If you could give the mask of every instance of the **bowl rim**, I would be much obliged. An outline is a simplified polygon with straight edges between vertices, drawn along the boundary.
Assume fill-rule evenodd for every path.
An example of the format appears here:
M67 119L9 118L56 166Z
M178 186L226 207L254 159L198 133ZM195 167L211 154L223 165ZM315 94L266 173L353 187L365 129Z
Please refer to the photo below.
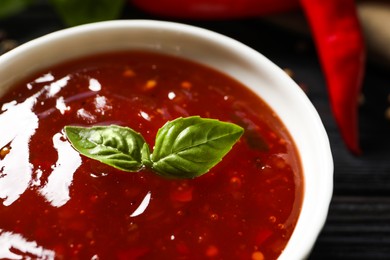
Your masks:
M319 115L313 104L299 86L280 68L258 51L232 38L210 30L195 26L182 23L158 20L115 20L88 24L60 30L40 37L27 42L8 52L0 56L0 67L9 64L16 63L20 63L24 55L44 46L48 46L72 37L76 38L87 33L105 30L124 30L131 29L146 30L146 29L164 32L178 33L181 37L186 36L200 39L203 41L212 41L214 44L227 47L232 51L240 51L246 59L251 59L252 63L262 67L271 74L267 75L273 80L277 80L289 88L288 93L294 95L299 99L313 124L312 130L318 138L316 152L322 155L319 162L322 168L319 170L323 173L322 180L322 186L317 188L316 194L321 193L321 201L312 201L317 198L308 199L306 195L315 192L306 190L311 187L306 185L306 173L304 172L305 181L303 202L299 218L293 233L279 259L302 259L307 257L312 249L326 221L333 192L333 160L328 137ZM316 203L320 205L313 210L307 207ZM24 74L30 74L31 70L26 70ZM15 78L22 78L24 77L16 74ZM298 243L304 237L304 243ZM297 244L301 248L298 253ZM304 220L302 216L306 216Z

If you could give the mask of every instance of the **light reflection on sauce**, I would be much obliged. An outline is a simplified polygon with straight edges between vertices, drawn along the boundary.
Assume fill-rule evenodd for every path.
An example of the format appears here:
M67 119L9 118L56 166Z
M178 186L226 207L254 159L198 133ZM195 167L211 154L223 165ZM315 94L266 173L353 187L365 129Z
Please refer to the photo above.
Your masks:
M78 168L82 163L80 155L72 148L69 142L65 141L63 134L58 133L53 136L53 140L54 148L56 148L58 153L58 159L56 163L53 167L53 171L49 177L47 183L40 191L43 196L50 202L52 206L57 207L63 206L70 199L69 192L69 187L71 184L73 179L73 175Z
M91 113L85 109L84 108L80 108L82 109L77 110L77 116L82 119L86 122L88 123L92 123L96 122L96 116Z
M55 79L53 75L50 73L46 73L48 74L45 74L42 76L38 78L33 82L37 83L41 83L53 81Z
M146 120L149 121L151 121L150 115L147 113L143 111L140 111L140 116Z
M62 88L66 86L71 77L66 76L45 86L39 91L19 104L15 101L3 104L1 108L2 114L0 114L0 149L8 145L10 148L9 152L0 162L0 199L3 199L3 206L9 206L17 200L29 187L40 185L40 169L35 170L37 178L33 178L33 171L35 166L30 163L29 144L31 139L39 125L39 120L37 115L32 111L39 97L45 94L47 98L52 98L61 91ZM69 187L72 182L74 173L81 164L81 159L79 155L70 145L67 141L60 140L63 136L59 133L53 136L53 144L58 153L58 159L46 184L39 192L55 207L59 207L63 205L70 199L69 194ZM62 115L70 109L66 104L63 96L56 98L56 107ZM36 79L35 83L43 83L53 81L54 77L49 73ZM96 80L95 85L99 84Z
M59 113L64 114L65 112L70 110L70 107L66 105L66 104L63 97L59 97L56 101L56 108L61 112Z
M112 107L107 98L104 96L97 95L94 100L95 110L96 113L103 115L108 111L112 109Z
M31 138L38 126L38 118L31 110L36 101L37 94L27 99L23 103L9 107L4 113L0 114L0 146L1 148L9 144L11 148L10 151L0 163L0 172L1 176L0 181L0 198L4 199L3 203L6 207L10 205L19 198L22 193L28 188L32 174L32 167L29 161L29 147L28 145Z
M54 96L64 87L65 87L70 79L70 76L66 76L54 82L49 85L45 86L45 90L47 91L47 97L49 97L49 98Z
M138 207L130 216L131 217L135 217L140 215L145 211L149 204L151 199L151 192L149 191L144 198Z
M95 79L91 78L89 81L89 89L93 91L100 91L101 89L101 84Z
M24 238L19 234L15 234L11 232L0 230L0 259L25 259L23 255L28 254L34 259L43 259L47 260L55 258L55 251L45 249L37 244L37 243L33 241L29 241ZM18 254L17 252L20 252L24 254Z

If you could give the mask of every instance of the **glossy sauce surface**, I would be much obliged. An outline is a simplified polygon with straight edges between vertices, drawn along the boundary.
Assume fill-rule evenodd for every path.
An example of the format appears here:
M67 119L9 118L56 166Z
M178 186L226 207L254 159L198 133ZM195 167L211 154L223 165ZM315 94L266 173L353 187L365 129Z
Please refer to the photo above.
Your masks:
M0 258L30 257L48 259L275 259L281 253L292 233L302 204L303 188L302 170L297 152L289 134L279 119L262 100L232 78L204 66L173 57L144 52L126 52L93 56L66 63L42 72L17 85L0 99ZM81 156L70 145L62 132L64 125L80 125L84 126L117 124L130 127L143 135L152 147L158 129L167 121L191 115L196 115L237 123L245 128L245 134L221 163L199 178L186 180L165 179L146 170L135 173L126 173Z

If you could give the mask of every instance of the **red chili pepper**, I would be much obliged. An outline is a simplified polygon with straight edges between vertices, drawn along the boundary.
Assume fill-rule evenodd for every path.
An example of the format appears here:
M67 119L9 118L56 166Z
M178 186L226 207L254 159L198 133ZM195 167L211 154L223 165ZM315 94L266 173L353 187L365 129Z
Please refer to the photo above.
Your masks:
M354 0L300 0L302 6L312 30L318 53L327 83L329 96L333 113L347 147L355 154L360 154L360 148L358 138L358 97L360 93L365 66L365 50L364 41L360 26L356 12L356 8Z
M279 12L284 12L302 6L312 31L324 74L327 82L328 91L333 114L339 127L342 137L347 147L355 154L360 154L360 149L358 138L358 121L357 100L360 92L365 66L365 51L364 42L358 19L354 0L190 0L186 1L178 0L132 0L136 5L154 14L189 19L222 19L264 15Z

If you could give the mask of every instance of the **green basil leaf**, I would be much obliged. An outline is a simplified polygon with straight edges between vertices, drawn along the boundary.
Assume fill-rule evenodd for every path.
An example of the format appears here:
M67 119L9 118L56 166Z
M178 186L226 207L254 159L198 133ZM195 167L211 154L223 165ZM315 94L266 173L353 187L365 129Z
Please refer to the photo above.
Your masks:
M85 156L96 160L121 170L133 172L141 169L143 165L148 165L149 164L150 153L149 148L144 139L140 134L129 128L113 125L109 126L97 126L89 128L73 126L66 126L64 129L67 136L73 147L80 153Z
M119 17L125 3L125 0L51 0L52 5L54 6L56 10L59 14L66 25L71 26L100 21L116 19Z
M157 133L154 150L151 156L152 168L163 176L178 178L191 178L199 176L207 172L214 166L221 161L244 132L243 128L237 125L212 119L205 119L198 116L179 118L165 124Z

